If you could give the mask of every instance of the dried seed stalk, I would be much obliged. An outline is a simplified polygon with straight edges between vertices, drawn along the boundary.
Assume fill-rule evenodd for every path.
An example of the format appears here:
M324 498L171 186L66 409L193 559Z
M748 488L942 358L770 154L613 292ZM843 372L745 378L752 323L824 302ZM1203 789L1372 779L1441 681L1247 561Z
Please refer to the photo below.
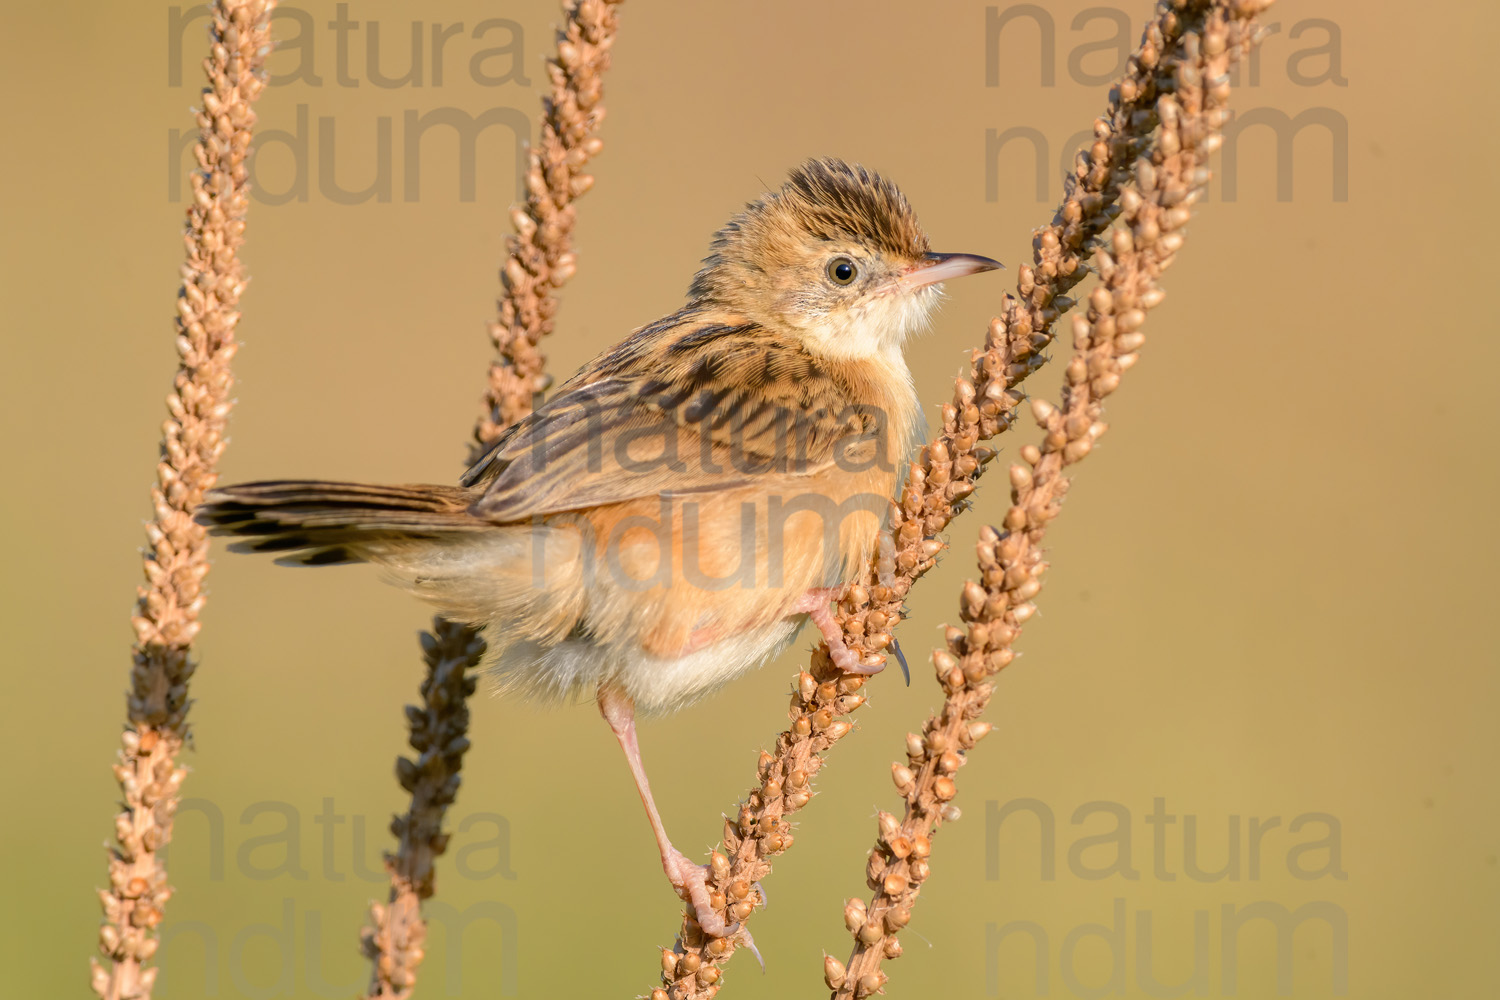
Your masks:
M116 818L116 845L110 849L110 887L99 891L105 917L98 936L103 960L91 959L91 986L105 1000L150 997L157 969L147 966L159 943L154 934L171 891L159 852L169 843L184 770L176 760L188 737L188 682L197 666L190 653L204 599L200 586L208 568L206 533L191 514L214 481L229 409L238 302L247 280L237 254L243 238L249 189L245 162L256 118L252 104L266 85L262 67L270 46L269 19L276 0L219 0L212 5L211 52L204 65L208 80L197 117L200 130L185 237L186 253L176 319L179 366L168 405L153 500L154 518L147 528L150 547L143 560L146 584L140 589L133 624L136 633L126 727L114 772L122 790L123 808Z
M508 240L509 258L500 273L504 290L497 320L489 329L498 355L490 367L482 414L475 427L471 461L476 461L503 430L530 413L535 398L551 384L544 372L545 358L537 349L541 338L553 331L556 308L555 293L577 270L571 238L575 220L574 200L592 188L595 179L583 169L604 145L596 134L604 116L602 81L616 33L618 0L576 0L567 7L567 20L557 39L557 54L547 65L552 91L544 100L539 141L530 154L525 203L510 212L515 234Z
M1175 86L1172 71L1158 57L1182 31L1179 17L1159 17L1159 32L1136 55L1125 80L1110 92L1110 109L1095 124L1095 143L1079 156L1053 221L1033 234L1033 265L1021 267L1015 295L1006 295L1000 316L991 321L984 347L973 352L970 376L957 380L953 400L943 408L943 430L920 451L900 499L892 505L890 525L879 557L866 579L849 588L836 610L847 644L871 664L882 661L912 584L934 566L944 544L936 537L966 505L980 472L995 453L981 444L1010 427L1024 395L1016 387L1045 362L1055 320L1075 304L1065 294L1086 276L1097 238L1120 214L1118 203L1131 166L1148 146L1155 125L1154 96ZM713 884L735 908L727 911L732 920L747 916L760 901L759 892L736 896L771 872L770 858L792 845L788 815L807 803L825 751L853 728L845 716L864 702L861 678L840 674L821 646L797 682L788 716L794 721L758 763L756 784L724 831L725 855L714 856ZM670 969L664 959L662 983L652 1000L683 1000L714 995L718 980L705 980L704 968L721 964L738 947L734 941L705 939L688 908ZM1170 9L1204 7L1201 1L1168 5Z
M1014 640L1032 613L1045 569L1040 546L1047 525L1057 514L1070 481L1064 470L1083 459L1103 432L1102 399L1117 389L1122 373L1136 362L1146 312L1165 298L1156 281L1183 244L1182 229L1208 181L1207 158L1220 143L1229 94L1228 71L1233 61L1255 43L1254 20L1271 0L1161 3L1121 89L1151 103L1160 126L1149 151L1135 163L1134 183L1122 193L1123 222L1096 257L1101 283L1090 296L1087 315L1073 317L1074 349L1058 406L1036 399L1031 409L1044 434L1040 443L1021 449L1022 462L1011 466L1012 505L1001 528L983 527L977 551L982 580L965 583L959 609L968 629L949 628L946 648L932 657L946 699L941 710L925 721L921 736L908 735L906 763L892 764L893 779L906 804L903 819L880 812L877 841L865 871L873 898L848 900L843 916L855 942L847 967L828 955L824 963L825 982L838 1000L859 1000L880 991L887 980L880 963L902 954L897 932L908 923L919 889L930 873L931 837L944 820L957 817L955 773L966 761L964 754L992 728L978 719L993 692L988 679L1012 661ZM1172 85L1141 90L1143 68L1149 64L1166 73Z
M552 329L557 305L555 293L577 269L571 239L575 215L573 201L592 187L593 177L582 170L604 144L595 134L604 116L602 80L617 27L617 0L576 0L566 7L566 22L557 35L557 55L547 63L552 92L544 99L540 140L530 154L525 203L510 211L515 233L508 241L509 256L502 270L498 321L489 327L498 357L492 362L469 457L475 461L511 424L527 415L548 382L538 344ZM476 684L465 672L480 663L485 643L469 626L440 619L421 637L428 674L422 685L423 708L406 707L418 760L398 758L397 776L412 798L405 816L392 820L399 847L385 858L392 883L387 904L372 903L360 947L373 964L368 997L405 998L412 992L426 934L419 903L433 894L433 863L448 845L440 824L456 793L468 721L466 699Z
M424 955L426 929L419 904L434 893L434 863L446 849L448 838L442 830L442 818L458 792L463 755L469 747L467 697L474 692L478 679L468 672L479 664L485 649L484 640L465 626L436 617L433 632L421 634L427 673L421 687L424 707L406 706L411 744L417 759L397 758L397 779L412 798L406 815L393 818L391 830L398 840L398 851L385 857L392 885L388 904L373 903L361 940L363 953L372 961L371 997L406 996L415 985L417 968Z

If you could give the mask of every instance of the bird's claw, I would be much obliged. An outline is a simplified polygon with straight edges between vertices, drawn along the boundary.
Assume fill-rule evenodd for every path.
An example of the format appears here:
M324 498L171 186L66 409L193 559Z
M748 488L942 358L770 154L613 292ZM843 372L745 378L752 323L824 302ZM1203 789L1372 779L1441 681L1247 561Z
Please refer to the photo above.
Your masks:
M766 972L766 965L763 958L756 945L753 938L747 928L739 926L735 935L741 945L751 951L758 963L763 974Z
M695 918L706 936L718 938L731 938L740 929L737 923L731 924L713 907L708 886L708 868L695 863L680 852L673 850L671 856L664 864L667 876L678 896L693 907Z
M822 588L808 591L794 607L795 611L808 613L814 625L818 628L826 646L832 664L843 673L871 676L885 668L883 657L868 665L859 652L849 648L844 639L843 631L829 608L829 602L837 597L837 588Z
M664 865L668 878L679 896L693 907L694 917L705 936L735 941L754 955L763 973L767 967L747 927L739 922L730 923L713 907L708 886L709 868L695 863L674 849Z
M829 648L829 655L835 667L846 673L860 673L865 672L861 667L859 654L841 643L835 648L831 642Z
M833 664L844 673L865 676L869 676L879 673L885 669L885 661L883 657L874 663L866 663L863 657L856 651L849 648L840 641L837 649L830 643L829 653Z

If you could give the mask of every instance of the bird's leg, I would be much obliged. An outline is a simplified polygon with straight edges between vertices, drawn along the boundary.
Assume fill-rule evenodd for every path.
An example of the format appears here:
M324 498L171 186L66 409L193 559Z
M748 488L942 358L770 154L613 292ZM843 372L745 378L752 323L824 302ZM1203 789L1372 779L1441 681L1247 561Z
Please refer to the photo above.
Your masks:
M866 675L876 674L885 668L883 662L874 666L862 665L859 655L845 644L842 631L829 608L830 602L839 596L842 588L813 588L804 593L793 608L793 613L807 613L813 623L819 630L829 649L830 656L834 665L844 672Z
M630 698L621 690L611 684L602 684L598 690L598 703L602 715L614 733L625 755L657 841L663 869L680 898L692 904L698 923L709 937L726 937L732 932L724 918L712 906L707 885L706 867L696 864L673 847L668 837L653 798L640 754L634 722L634 707Z

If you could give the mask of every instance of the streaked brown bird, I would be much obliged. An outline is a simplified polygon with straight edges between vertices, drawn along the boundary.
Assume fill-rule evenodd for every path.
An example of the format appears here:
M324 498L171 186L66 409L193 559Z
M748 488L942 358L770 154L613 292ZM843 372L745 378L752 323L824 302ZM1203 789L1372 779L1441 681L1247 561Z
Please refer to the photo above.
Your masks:
M273 481L226 487L211 494L196 516L216 533L241 537L234 550L281 553L281 562L307 566L369 561L449 618L483 627L500 687L546 702L592 692L625 753L658 843L665 873L710 936L733 932L705 889L705 871L672 847L656 809L638 750L633 714L679 709L772 657L811 619L842 670L872 673L844 644L829 602L870 560L884 512L921 423L919 405L902 349L907 336L928 324L942 281L1002 266L980 255L934 253L904 195L880 175L836 159L813 159L794 170L780 190L752 203L717 233L681 309L638 330L585 366L529 417L510 428L455 486Z

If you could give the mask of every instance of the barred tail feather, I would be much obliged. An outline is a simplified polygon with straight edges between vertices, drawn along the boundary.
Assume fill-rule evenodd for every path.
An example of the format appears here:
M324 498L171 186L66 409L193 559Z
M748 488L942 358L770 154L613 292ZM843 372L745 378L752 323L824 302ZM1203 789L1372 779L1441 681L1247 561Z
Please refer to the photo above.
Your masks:
M519 639L552 644L570 635L583 613L585 596L580 534L575 528L528 522L504 526L468 513L476 494L463 488L432 485L378 486L320 481L265 481L227 487L211 492L194 516L214 534L236 538L231 551L277 553L280 564L329 565L358 562L376 562L390 581L434 606L447 618L490 629L492 656Z
M326 565L380 560L400 549L449 536L493 528L493 524L468 513L473 496L465 489L436 485L381 486L352 483L289 480L254 482L211 491L194 516L214 534L241 538L230 547L231 551L284 553L277 562L294 565Z

